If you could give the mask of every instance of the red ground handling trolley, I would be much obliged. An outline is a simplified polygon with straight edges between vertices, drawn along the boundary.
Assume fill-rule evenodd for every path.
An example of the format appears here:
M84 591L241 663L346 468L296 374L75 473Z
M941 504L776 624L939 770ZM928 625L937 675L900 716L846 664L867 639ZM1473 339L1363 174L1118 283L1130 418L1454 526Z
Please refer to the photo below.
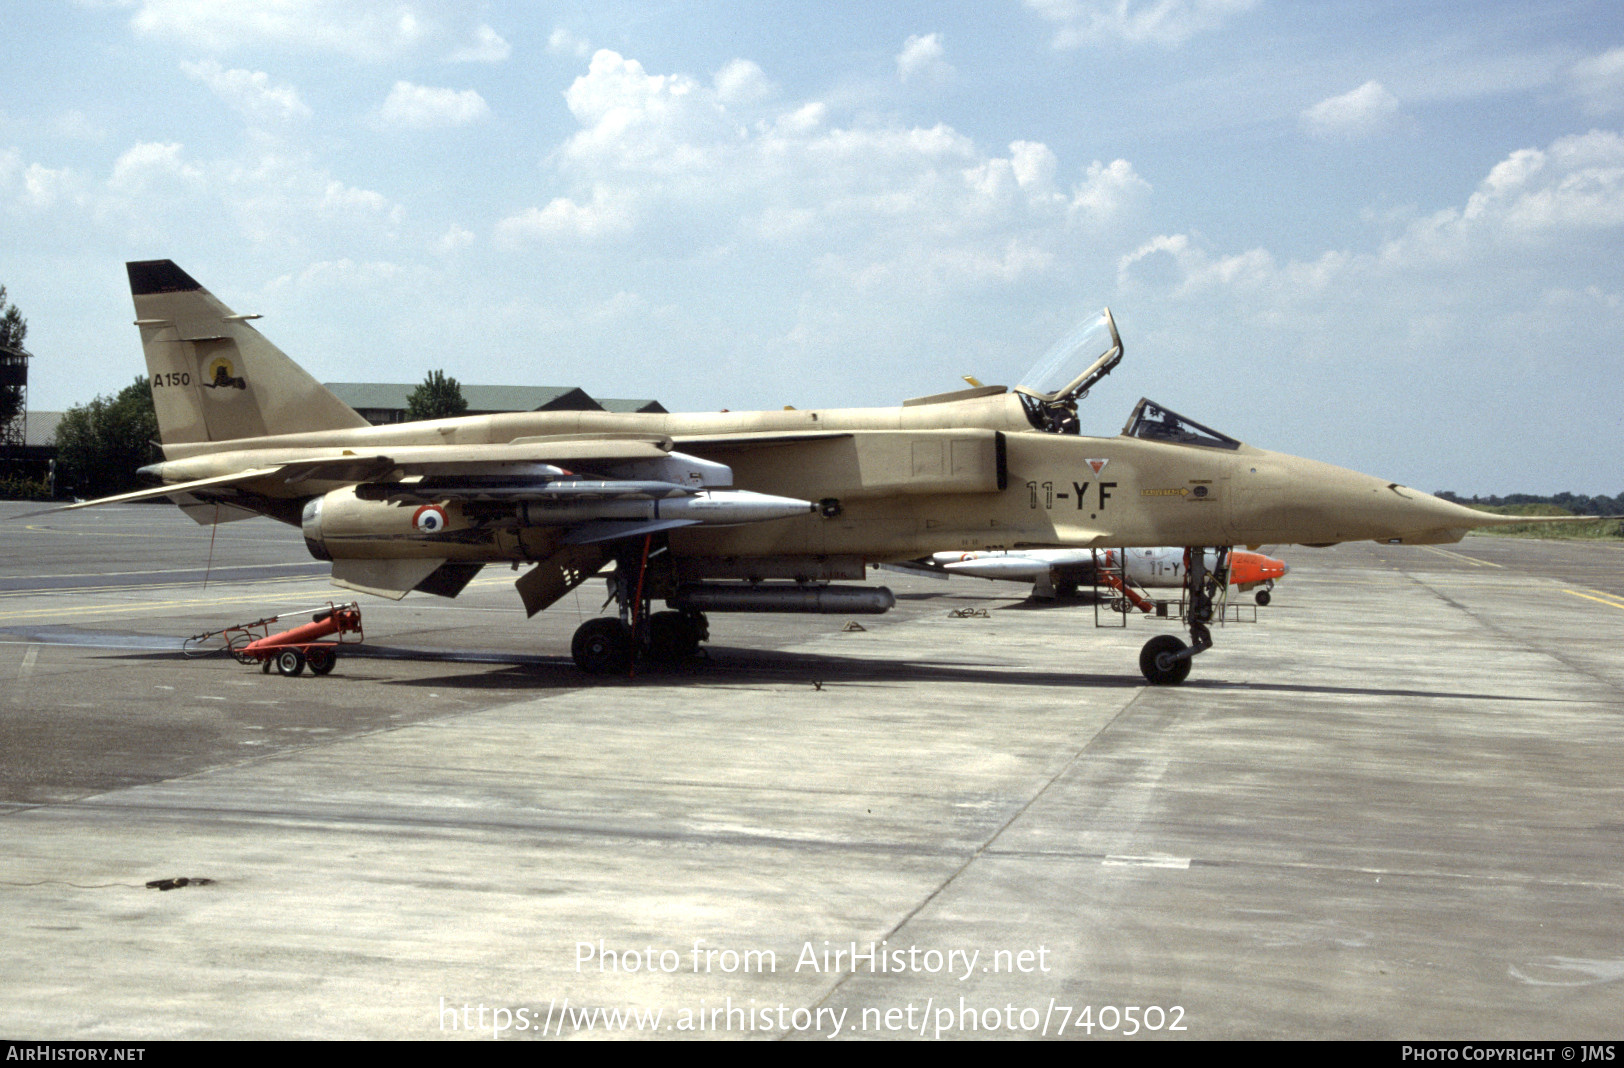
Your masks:
M184 643L188 652L201 651L199 644L216 637L224 639L226 651L241 663L260 663L262 672L269 673L273 664L282 675L290 677L300 675L307 665L315 675L327 675L336 665L338 647L343 644L355 644L364 640L359 603L331 604L314 614L310 622L279 633L270 634L270 627L280 621L280 616L269 617L194 636Z

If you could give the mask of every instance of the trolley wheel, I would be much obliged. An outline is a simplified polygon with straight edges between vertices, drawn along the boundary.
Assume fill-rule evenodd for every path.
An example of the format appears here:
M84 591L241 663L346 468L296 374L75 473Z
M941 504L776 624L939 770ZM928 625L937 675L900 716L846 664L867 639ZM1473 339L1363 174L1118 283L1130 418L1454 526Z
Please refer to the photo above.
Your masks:
M307 664L314 675L324 676L331 673L336 665L337 653L335 649L325 646L312 646L306 655Z
M299 650L290 648L278 653L276 657L276 665L279 672L286 677L294 677L303 673L306 665L306 658Z
M255 640L251 634L239 633L228 639L226 648L228 653L241 664L254 664L258 658L244 652L245 647Z
M1185 643L1175 636L1163 634L1152 638L1143 646L1140 656L1140 667L1145 678L1153 685L1177 685L1187 678L1191 669L1191 659L1169 662L1164 659L1187 648Z
M1260 606L1267 606L1271 600L1271 594L1266 590L1260 590L1255 595L1255 602Z
M272 668L274 658L270 657L264 659L259 661L262 674L269 674Z
M599 617L587 621L577 630L572 640L572 657L579 668L589 674L607 674L630 669L634 652L631 630L616 617Z

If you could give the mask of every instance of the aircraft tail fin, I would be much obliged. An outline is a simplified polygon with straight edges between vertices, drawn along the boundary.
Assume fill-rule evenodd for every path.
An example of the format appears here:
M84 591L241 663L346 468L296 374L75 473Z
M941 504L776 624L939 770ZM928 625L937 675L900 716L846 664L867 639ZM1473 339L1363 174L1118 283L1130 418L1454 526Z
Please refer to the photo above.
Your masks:
M127 262L127 270L164 446L368 426L367 421L324 387L246 321L257 316L237 315L170 260Z

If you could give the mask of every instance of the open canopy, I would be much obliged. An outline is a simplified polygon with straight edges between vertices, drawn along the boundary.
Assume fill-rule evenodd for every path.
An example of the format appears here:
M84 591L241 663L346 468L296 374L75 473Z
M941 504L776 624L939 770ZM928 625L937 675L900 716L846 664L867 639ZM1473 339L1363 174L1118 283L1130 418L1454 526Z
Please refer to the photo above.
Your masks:
M1111 372L1123 357L1122 344L1109 308L1084 321L1052 347L1022 379L1014 391L1024 397L1032 422L1041 429L1064 433L1077 433L1076 404L1094 384Z

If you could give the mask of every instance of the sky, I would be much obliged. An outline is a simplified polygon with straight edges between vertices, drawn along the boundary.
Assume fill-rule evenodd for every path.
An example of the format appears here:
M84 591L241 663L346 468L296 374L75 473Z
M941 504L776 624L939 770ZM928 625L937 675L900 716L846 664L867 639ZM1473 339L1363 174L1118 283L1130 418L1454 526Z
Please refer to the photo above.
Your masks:
M418 381L437 368L467 384L578 385L595 396L657 398L671 411L890 405L979 381L1012 385L1079 322L1109 305L1122 333L1126 359L1081 405L1084 433L1115 435L1141 395L1245 441L1439 492L1620 493L1624 477L1624 6L1601 2L1067 0L481 3L417 0L34 0L8 8L0 76L0 283L28 321L31 409L60 410L118 390L144 372L123 263L171 258L323 381Z

